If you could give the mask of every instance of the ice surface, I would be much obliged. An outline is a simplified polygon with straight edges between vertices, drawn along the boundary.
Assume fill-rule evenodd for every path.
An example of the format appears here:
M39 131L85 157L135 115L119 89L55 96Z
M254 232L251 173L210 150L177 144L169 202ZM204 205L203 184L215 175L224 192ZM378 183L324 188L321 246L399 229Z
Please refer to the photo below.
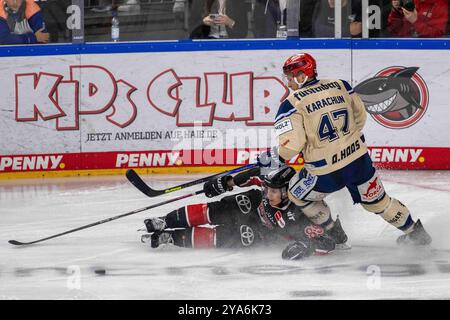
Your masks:
M420 218L433 238L432 249L403 249L396 246L395 240L401 233L378 217L352 205L351 198L345 190L326 198L335 217L338 213L354 247L348 251L337 251L327 256L316 256L303 261L290 262L281 260L281 246L248 251L238 250L198 250L170 247L161 247L155 250L140 242L140 233L136 231L146 217L162 215L187 202L177 202L28 247L14 247L6 242L11 239L28 241L44 237L127 212L180 195L183 191L151 199L143 195L128 182L124 176L31 180L0 181L0 299L421 299L450 299L450 172L438 171L380 171L386 190L406 204L415 218ZM143 176L145 181L156 188L166 187L197 178L198 175L155 175ZM187 199L192 203L207 200L203 195Z

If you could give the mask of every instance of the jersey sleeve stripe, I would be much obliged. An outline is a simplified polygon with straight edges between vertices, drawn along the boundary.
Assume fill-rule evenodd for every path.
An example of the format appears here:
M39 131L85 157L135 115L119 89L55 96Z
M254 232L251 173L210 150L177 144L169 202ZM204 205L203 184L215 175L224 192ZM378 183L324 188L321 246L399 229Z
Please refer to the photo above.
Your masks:
M350 84L346 81L345 80L341 80L343 83L345 87L349 94L355 93L354 92L354 91Z
M278 115L275 120L275 123L284 118L289 116L297 111L296 109L293 109L285 113L281 114Z

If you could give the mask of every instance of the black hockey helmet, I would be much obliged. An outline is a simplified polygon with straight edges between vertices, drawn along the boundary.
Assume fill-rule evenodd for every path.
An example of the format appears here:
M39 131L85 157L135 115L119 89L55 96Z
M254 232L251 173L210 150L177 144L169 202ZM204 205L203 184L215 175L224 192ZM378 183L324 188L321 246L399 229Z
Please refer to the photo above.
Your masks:
M266 175L264 177L264 186L274 188L282 188L286 187L287 188L290 180L296 173L295 169L289 166L283 166L270 172Z

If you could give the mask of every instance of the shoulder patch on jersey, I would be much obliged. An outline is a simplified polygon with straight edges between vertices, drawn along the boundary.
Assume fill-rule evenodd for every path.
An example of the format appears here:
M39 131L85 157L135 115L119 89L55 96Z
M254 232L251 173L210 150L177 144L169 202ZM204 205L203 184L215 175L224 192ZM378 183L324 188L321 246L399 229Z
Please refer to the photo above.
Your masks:
M352 94L354 91L352 87L347 81L340 79L340 81L342 81L349 94Z
M275 121L276 122L283 118L288 116L297 111L295 108L287 98L280 106L276 116Z
M280 135L293 130L292 124L290 119L283 119L275 123L274 127L276 136L280 136Z

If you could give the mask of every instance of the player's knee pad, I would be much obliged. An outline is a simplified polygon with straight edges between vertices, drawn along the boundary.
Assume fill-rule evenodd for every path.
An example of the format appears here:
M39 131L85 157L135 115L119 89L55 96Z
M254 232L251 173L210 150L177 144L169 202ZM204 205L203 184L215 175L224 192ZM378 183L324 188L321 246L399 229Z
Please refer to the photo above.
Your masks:
M330 209L326 203L322 200L323 201L315 201L309 202L306 206L302 207L302 211L309 220L315 224L319 225L325 228L332 223L331 213Z
M192 204L178 209L171 212L166 216L166 223L168 228L182 228L195 226L210 223L209 214L208 204Z
M191 248L211 248L216 247L216 232L215 228L201 227L195 227L191 228L181 229L173 231L172 236L175 245L180 247Z
M363 208L370 212L378 214L380 214L389 206L391 199L386 193L385 195L381 200L373 202L374 203L362 203L360 204L364 207Z
M305 206L311 201L319 201L323 199L328 194L319 192L313 190L317 182L318 177L310 173L307 170L303 169L291 179L289 183L289 189L288 196L291 201L297 205L301 207Z
M407 207L398 200L385 195L383 199L377 203L373 204L363 204L363 207L367 210L375 213L379 215L386 221L395 227L401 230L405 231L413 225L413 221L411 217L410 213Z

